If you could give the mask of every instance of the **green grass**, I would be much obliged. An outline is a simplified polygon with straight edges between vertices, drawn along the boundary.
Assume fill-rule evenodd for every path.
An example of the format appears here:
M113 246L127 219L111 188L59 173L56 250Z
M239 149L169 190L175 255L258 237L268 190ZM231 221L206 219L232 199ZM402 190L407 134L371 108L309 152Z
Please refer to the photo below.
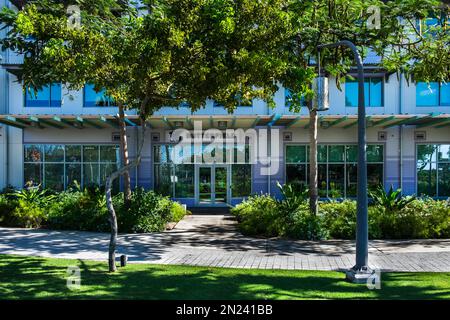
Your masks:
M450 299L450 273L382 273L382 286L380 290L370 290L364 285L357 285L345 282L343 274L338 272L235 269L134 264L121 269L113 274L107 273L107 263L86 261L0 255L0 300L5 299L368 299L378 298L385 299ZM71 292L66 286L66 267L75 265L81 268L81 290Z

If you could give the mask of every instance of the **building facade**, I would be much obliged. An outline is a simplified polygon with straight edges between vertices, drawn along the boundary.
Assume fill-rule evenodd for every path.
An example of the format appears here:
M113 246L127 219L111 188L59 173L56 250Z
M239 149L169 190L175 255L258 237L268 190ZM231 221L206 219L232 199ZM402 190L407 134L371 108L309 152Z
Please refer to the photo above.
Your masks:
M190 107L163 108L148 120L141 164L131 173L132 185L156 190L190 206L213 206L234 205L251 194L260 193L278 194L277 183L308 184L308 168L309 116L306 107L298 114L289 110L289 90L281 86L274 98L277 106L270 108L264 101L254 100L251 105L240 106L231 115L213 101L208 101L204 109L191 114ZM70 91L62 84L51 84L36 94L24 91L15 71L20 67L21 57L11 52L2 52L0 75L0 189L10 185L18 188L28 185L40 185L45 188L63 190L75 185L103 184L108 174L120 165L117 112L113 102L89 85L80 91ZM387 74L375 68L376 57L368 57L365 62L367 68L365 92L366 96L368 177L370 188L380 185L402 189L405 194L414 194L442 198L450 198L450 84L416 83L396 74ZM329 80L330 109L319 114L319 195L324 198L342 199L356 197L357 83L348 79L338 90L333 78ZM214 128L226 134L227 129L253 130L257 133L265 132L271 164L277 162L276 170L261 170L266 164L249 161L249 141L233 145L234 154L244 154L230 162L207 163L201 160L194 163L176 163L173 158L174 139L173 134L176 129L183 128L192 131L200 123L204 131ZM127 114L129 151L131 160L136 156L140 128L135 114L131 112ZM206 146L199 149L200 153L208 151Z

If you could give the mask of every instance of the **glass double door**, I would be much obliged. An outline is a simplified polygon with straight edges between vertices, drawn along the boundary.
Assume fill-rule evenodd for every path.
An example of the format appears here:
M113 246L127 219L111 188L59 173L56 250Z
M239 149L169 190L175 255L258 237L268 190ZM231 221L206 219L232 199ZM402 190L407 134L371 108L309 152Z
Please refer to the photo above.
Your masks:
M201 165L196 168L197 174L197 201L199 205L225 205L228 203L229 193L228 183L229 177L228 170L228 166L212 165Z

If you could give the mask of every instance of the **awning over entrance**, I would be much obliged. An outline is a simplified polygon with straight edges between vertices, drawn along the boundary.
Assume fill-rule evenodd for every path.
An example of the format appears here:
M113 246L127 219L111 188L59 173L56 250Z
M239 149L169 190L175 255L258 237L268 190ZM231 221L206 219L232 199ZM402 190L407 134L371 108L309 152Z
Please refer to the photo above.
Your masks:
M203 129L215 128L220 129L252 128L258 126L274 126L288 128L302 128L307 129L309 125L309 117L301 115L287 115L274 114L270 115L202 115L183 116L179 115L169 116L152 116L147 122L148 127L172 130L178 128L194 129L194 121L201 121ZM87 128L94 128L98 129L119 127L117 115L0 115L0 123L23 129L28 128L55 128L59 129L72 128L82 129ZM414 125L418 128L429 127L440 128L450 126L450 114L430 113L431 114L403 115L368 115L366 119L368 127L388 128L400 125ZM318 117L321 129L336 128L348 129L357 126L357 115L323 115ZM138 115L127 115L126 120L128 126L139 126Z

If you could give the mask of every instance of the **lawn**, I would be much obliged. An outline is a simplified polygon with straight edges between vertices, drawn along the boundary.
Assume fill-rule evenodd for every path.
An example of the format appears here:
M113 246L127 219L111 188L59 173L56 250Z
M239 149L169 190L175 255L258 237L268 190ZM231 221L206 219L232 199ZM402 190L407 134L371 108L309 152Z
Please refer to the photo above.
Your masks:
M98 262L4 255L0 255L0 300L7 299L368 299L378 298L387 299L450 299L450 273L382 273L382 286L380 290L370 290L364 285L357 285L345 282L343 274L338 272L235 269L164 265L131 264L114 274L107 273L107 264ZM81 270L81 288L77 291L70 291L66 286L67 266L79 266Z

